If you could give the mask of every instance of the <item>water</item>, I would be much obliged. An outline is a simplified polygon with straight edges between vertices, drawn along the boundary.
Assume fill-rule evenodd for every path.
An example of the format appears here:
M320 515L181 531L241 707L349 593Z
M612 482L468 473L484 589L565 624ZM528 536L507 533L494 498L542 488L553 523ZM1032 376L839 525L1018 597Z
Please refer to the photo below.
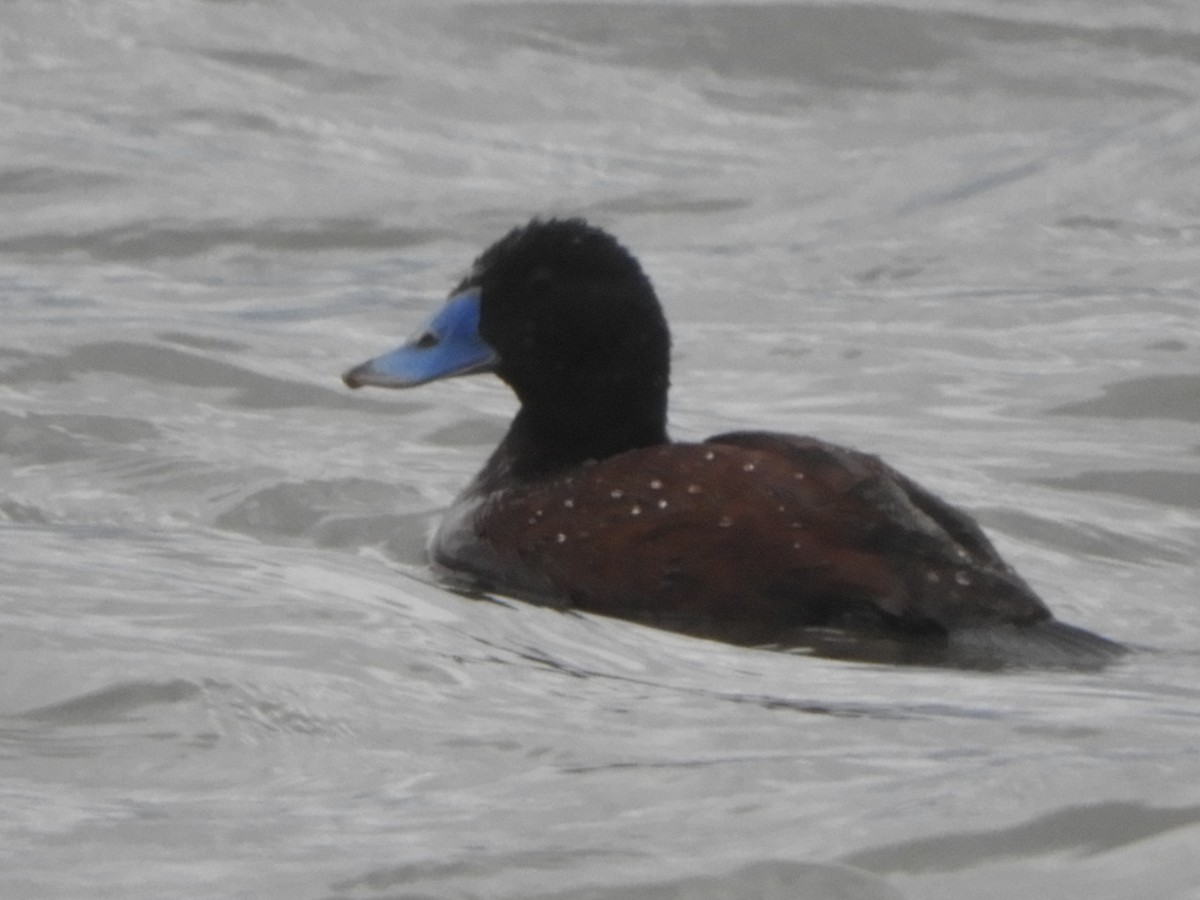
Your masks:
M0 153L0 674L0 893L6 898L593 898L1200 897L1200 624L1195 609L1200 508L1200 377L1195 265L1200 217L1200 14L1190 0L682 5L520 4L17 2L0 10L4 140ZM439 587L423 565L425 535L501 434L514 403L500 384L468 379L403 394L349 394L338 373L409 333L485 244L534 213L584 213L634 246L658 285L676 333L672 429L684 439L749 425L808 432L876 452L975 514L1061 617L1143 649L1108 672L991 674L866 666L722 646L606 620L462 598Z

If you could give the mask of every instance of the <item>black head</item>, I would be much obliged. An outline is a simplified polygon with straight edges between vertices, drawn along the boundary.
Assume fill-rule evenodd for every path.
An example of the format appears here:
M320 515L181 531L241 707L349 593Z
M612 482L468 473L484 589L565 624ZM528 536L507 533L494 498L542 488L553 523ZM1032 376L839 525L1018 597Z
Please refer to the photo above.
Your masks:
M344 378L352 388L364 384L405 387L452 375L491 370L511 386L523 405L498 452L514 475L528 476L664 441L671 337L651 284L635 258L610 235L580 219L535 220L512 231L485 251L427 328L405 347L349 371Z
M535 221L512 231L484 252L455 294L475 287L481 293L479 334L499 355L495 372L510 385L524 403L559 403L607 406L610 399L661 395L665 399L669 376L670 333L651 285L636 259L609 234L579 219Z

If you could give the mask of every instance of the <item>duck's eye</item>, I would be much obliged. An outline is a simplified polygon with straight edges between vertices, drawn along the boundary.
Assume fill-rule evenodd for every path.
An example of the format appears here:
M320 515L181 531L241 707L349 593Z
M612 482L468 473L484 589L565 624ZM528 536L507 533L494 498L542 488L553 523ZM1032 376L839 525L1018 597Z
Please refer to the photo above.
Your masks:
M432 332L427 331L420 336L415 345L417 349L428 349L437 345L439 341L436 335Z

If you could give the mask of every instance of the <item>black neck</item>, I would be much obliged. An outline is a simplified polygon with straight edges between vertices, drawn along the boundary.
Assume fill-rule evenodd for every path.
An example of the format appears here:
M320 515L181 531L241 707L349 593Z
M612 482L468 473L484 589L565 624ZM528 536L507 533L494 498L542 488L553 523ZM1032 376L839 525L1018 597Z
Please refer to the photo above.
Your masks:
M667 443L666 422L666 398L665 391L648 397L644 395L634 398L609 397L603 404L559 404L548 406L525 404L515 417L506 436L494 452L479 478L478 487L486 490L502 481L528 481L637 448Z

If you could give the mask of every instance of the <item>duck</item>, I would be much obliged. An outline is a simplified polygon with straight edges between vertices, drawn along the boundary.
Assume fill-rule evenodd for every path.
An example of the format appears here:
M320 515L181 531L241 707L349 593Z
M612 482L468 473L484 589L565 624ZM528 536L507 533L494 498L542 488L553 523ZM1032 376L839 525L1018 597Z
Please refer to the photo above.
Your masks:
M698 442L672 441L667 430L671 337L656 291L637 258L612 235L581 218L537 218L508 232L483 252L444 302L407 342L344 372L347 387L411 388L438 380L491 372L512 389L520 405L501 442L447 511L429 546L433 568L455 588L636 622L722 642L876 662L909 662L994 668L1012 664L1099 665L1124 651L1121 644L1056 619L1034 589L1001 557L976 520L873 455L808 436L751 430L723 433Z

